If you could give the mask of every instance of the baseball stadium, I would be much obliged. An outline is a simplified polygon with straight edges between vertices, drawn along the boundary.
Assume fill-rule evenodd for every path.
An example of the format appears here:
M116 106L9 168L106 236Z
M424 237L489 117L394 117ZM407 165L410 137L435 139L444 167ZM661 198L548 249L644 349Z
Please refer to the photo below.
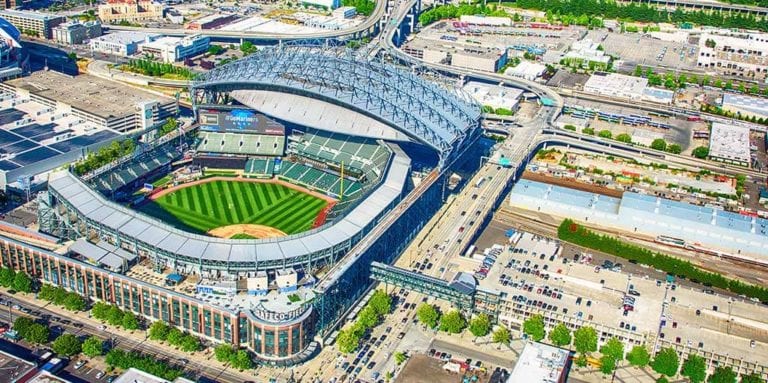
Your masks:
M463 93L425 80L414 73L375 59L360 57L345 49L299 45L278 45L199 75L188 87L196 122L158 138L148 133L137 139L138 151L84 175L64 169L50 174L47 191L39 196L40 245L5 238L0 243L3 261L47 281L134 312L150 320L161 320L209 340L248 348L262 364L289 365L306 360L334 338L336 329L370 291L371 262L391 263L440 207L447 193L448 178L457 167L478 163L475 151L480 145L480 108Z

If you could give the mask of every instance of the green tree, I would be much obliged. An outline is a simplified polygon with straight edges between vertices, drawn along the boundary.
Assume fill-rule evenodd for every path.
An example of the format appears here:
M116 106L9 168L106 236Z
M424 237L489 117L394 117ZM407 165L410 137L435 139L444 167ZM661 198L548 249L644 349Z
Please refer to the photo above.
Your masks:
M593 128L585 127L587 128L583 128L582 131L583 134L594 135L595 133L594 129Z
M653 140L650 146L653 149L663 151L666 149L667 145L666 141L664 139L658 138Z
M683 376L687 377L691 383L701 383L705 381L706 375L706 361L701 357L697 355L692 354L683 362L680 373Z
M349 330L341 330L337 336L336 341L339 351L345 354L348 354L356 350L359 345L359 338L355 332Z
M489 317L485 314L479 314L474 318L470 321L469 328L470 332L476 337L482 337L487 335L490 331L491 325Z
M564 323L558 323L550 332L548 336L550 341L555 345L559 347L570 345L572 339L571 332Z
M129 311L125 311L122 320L122 325L124 329L131 331L135 330L139 328L139 323L138 319L134 313Z
M94 357L99 356L103 354L104 345L103 341L99 338L95 336L91 336L84 341L82 345L82 353L89 357Z
M357 319L360 324L365 328L371 328L375 326L379 321L379 317L375 311L372 306L367 306L362 310L361 310L359 314Z
M623 360L624 356L624 343L618 339L613 337L606 341L600 348L600 354L607 355L614 359L618 361Z
M601 130L598 134L599 137L610 139L612 136L612 132L609 130Z
M66 295L63 305L67 310L74 311L83 311L86 307L86 303L84 299L77 294L71 293Z
M236 350L230 345L226 344L221 344L216 346L214 350L214 354L217 361L224 363L229 363L234 358L236 354Z
M31 318L24 316L20 316L15 319L13 326L13 330L15 330L21 338L25 338L26 333L28 332L30 327L35 323Z
M667 152L674 154L679 154L682 152L682 148L680 145L676 144L671 144L666 147Z
M430 328L435 328L439 320L440 316L438 312L435 307L431 305L426 303L422 303L417 310L417 316L420 322Z
M253 362L249 354L246 350L238 350L234 355L231 361L232 367L239 370L247 370L253 368Z
M122 310L116 306L110 306L107 311L106 315L106 319L109 324L115 326L122 325L124 314Z
M457 334L462 332L466 326L466 321L462 315L458 310L454 310L442 316L440 320L440 330L443 331L454 334Z
M600 369L601 372L606 375L610 375L616 369L617 360L609 355L602 355L600 359L601 364Z
M679 358L677 352L672 348L667 347L660 350L656 355L651 364L651 368L658 373L671 377L676 375L679 365Z
M372 308L377 315L382 316L389 314L391 312L392 302L392 297L383 290L376 290L372 295L368 302L368 306Z
M493 342L502 345L509 345L511 340L511 335L509 331L506 327L501 326L493 332Z
M31 292L33 283L32 279L24 272L19 272L14 275L14 277L12 285L15 290L20 292L27 293Z
M401 352L396 352L394 355L395 361L398 366L402 364L407 359L407 355L405 353Z
M753 372L754 373L742 375L740 382L741 383L765 383L765 380L761 378L762 377L758 374Z
M61 335L55 339L52 345L52 350L58 354L70 357L80 353L82 350L82 346L81 342L78 337L73 334L66 333Z
M168 325L164 322L159 320L152 323L148 330L148 337L153 340L158 341L165 341L168 335L170 329Z
M709 377L707 381L709 383L736 383L737 375L730 367L721 367L716 368L713 373Z
M695 157L700 159L704 159L708 157L709 152L709 148L705 146L699 146L692 151L692 155Z
M617 136L616 135L616 140L622 142L627 143L631 143L632 141L632 139L630 135L626 133L622 133Z
M9 268L3 267L0 271L0 283L3 287L10 288L13 286L15 275L16 274L14 270Z
M107 320L110 309L112 306L103 302L96 302L92 307L91 312L92 316L97 319L102 321Z
M577 130L576 126L570 124L564 125L563 129L571 131L575 131Z
M182 351L187 352L194 352L200 350L200 342L198 338L194 336L188 334L183 337L179 346Z
M573 335L574 339L573 343L576 350L581 353L588 353L592 352L597 351L597 334L596 330L592 327L588 326L583 326L576 330Z
M669 381L666 377L662 376L660 376L657 380L656 378L656 383L669 383Z
M25 340L31 343L38 344L42 344L48 342L50 334L48 327L42 324L34 323L28 328L24 337Z
M537 314L530 317L523 322L523 333L529 336L533 340L537 342L545 338L545 328L544 321L542 315Z
M183 340L184 334L182 331L174 327L169 330L167 336L167 340L171 345L175 346L179 346Z

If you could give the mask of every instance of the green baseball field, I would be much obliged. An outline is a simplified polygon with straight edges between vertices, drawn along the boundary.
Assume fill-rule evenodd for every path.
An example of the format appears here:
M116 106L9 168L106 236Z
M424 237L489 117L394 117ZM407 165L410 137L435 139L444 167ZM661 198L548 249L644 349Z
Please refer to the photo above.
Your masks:
M328 202L322 199L282 185L273 183L228 181L216 180L178 189L140 206L139 210L170 224L189 231L236 239L258 238L272 236L268 233L261 235L260 231L273 229L278 234L292 234L311 229L318 215ZM260 228L254 232L253 227Z

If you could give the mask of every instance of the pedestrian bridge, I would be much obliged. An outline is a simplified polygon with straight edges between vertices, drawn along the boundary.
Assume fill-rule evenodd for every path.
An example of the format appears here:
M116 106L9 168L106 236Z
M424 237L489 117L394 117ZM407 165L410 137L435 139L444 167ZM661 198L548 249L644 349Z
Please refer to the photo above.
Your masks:
M371 278L377 281L414 291L436 298L450 302L462 310L472 310L476 288L476 282L473 276L467 273L458 273L456 277L450 282L440 279L377 262L371 263Z

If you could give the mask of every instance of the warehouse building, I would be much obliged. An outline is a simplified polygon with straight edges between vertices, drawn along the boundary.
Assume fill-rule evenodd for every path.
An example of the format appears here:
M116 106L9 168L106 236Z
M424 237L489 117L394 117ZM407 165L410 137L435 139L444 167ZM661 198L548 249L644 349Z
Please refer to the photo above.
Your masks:
M5 9L0 12L0 17L4 18L13 25L20 31L25 34L35 34L39 37L47 39L52 39L52 29L58 25L65 22L65 17L37 12L24 11Z
M700 206L632 192L624 192L621 199L523 179L514 186L509 196L510 206L564 218L569 218L592 225L652 236L667 236L735 256L747 258L761 262L768 262L768 220L725 211L710 207Z
M750 129L747 127L735 126L717 122L713 122L710 134L709 157L710 159L727 163L748 167L751 163L750 140Z
M455 42L451 45L443 44L436 44L431 41L417 39L410 42L402 48L407 53L430 63L438 63L449 64L453 66L474 70L490 72L498 72L507 62L507 51L491 47L482 47L474 45L463 44Z
M768 70L768 34L762 33L751 33L733 32L726 29L715 33L703 33L699 39L699 55L697 61L697 66L729 76L737 76L760 80L767 78Z
M77 45L82 44L86 41L101 36L102 32L101 24L97 21L90 21L83 23L76 21L63 23L53 28L53 39L60 43L70 45Z
M518 88L512 88L491 84L476 82L469 82L462 88L466 92L481 105L485 107L490 107L494 109L505 109L508 111L517 111L519 100L524 91Z
M521 78L532 81L543 75L546 71L546 67L545 65L529 61L521 61L517 66L506 69L505 74L506 75L513 77Z
M107 34L90 40L89 45L92 50L98 52L123 56L130 56L137 53L139 49L139 45L154 40L159 35L155 35L141 32L132 32L126 31Z
M639 101L643 99L643 94L648 82L648 79L613 73L609 73L597 72L592 75L583 86L583 90L588 93L630 100L635 101Z
M160 96L93 76L89 75L68 76L54 71L37 71L27 77L6 81L1 87L23 99L28 99L51 108L58 108L98 127L124 133L144 128L148 120L160 122L178 112L177 104L172 98ZM151 113L151 118L144 119L145 113Z
M152 41L146 42L140 45L141 51L146 54L150 54L161 59L164 62L171 63L206 52L209 48L210 44L210 37L201 35L192 35L181 38L168 36L158 38Z
M741 94L729 93L724 93L722 101L722 109L728 111L739 114L742 116L751 117L753 116L758 119L768 119L768 99L749 96Z
M229 24L238 19L238 16L233 14L229 15L225 14L213 14L188 23L185 29L198 30L204 30L213 29Z

